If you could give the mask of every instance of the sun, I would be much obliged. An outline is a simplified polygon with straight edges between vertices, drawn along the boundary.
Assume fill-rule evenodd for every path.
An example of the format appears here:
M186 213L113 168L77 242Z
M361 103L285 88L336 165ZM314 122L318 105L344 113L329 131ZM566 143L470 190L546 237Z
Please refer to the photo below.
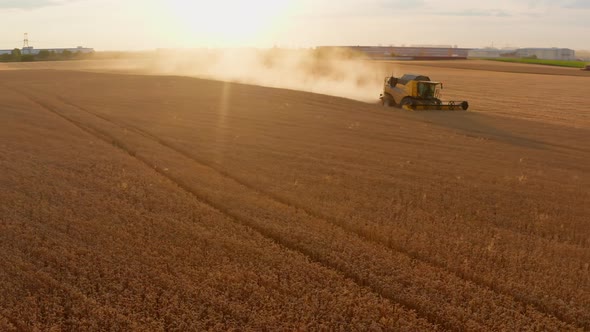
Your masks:
M165 5L172 15L175 25L179 25L185 29L184 33L211 47L225 46L238 46L253 45L257 43L273 30L279 28L284 15L292 4L293 0L197 0L190 1L178 0L165 1Z

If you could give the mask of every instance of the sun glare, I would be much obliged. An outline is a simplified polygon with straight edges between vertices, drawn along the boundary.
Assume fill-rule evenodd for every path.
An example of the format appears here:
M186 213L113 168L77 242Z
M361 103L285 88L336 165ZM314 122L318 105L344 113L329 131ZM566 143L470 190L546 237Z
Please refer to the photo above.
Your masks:
M252 0L248 1L236 0L215 1L207 0L186 1L180 0L165 1L165 5L172 11L173 18L177 24L185 28L188 33L200 42L212 47L221 46L235 46L254 45L259 43L276 29L280 28L282 17L288 10L293 0Z

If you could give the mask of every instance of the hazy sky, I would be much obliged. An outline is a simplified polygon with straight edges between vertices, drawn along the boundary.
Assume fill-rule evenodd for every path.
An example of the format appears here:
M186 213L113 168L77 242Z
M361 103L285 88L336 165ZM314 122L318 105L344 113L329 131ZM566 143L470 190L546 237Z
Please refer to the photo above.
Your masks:
M23 33L28 31L31 44L36 47L70 47L82 45L102 50L137 50L164 47L195 47L268 46L303 47L322 45L406 45L421 44L458 45L462 47L507 46L534 47L566 47L578 49L590 49L590 0L504 0L486 1L452 0L443 1L423 0L217 0L29 0L0 0L0 19L3 23L0 32L0 49L21 47Z

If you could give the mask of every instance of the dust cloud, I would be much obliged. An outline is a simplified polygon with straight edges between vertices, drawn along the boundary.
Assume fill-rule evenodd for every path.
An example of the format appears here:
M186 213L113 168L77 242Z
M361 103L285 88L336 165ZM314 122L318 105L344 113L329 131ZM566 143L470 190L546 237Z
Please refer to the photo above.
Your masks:
M383 77L392 74L390 65L380 64L365 58L360 54L344 48L324 48L297 50L276 48L270 49L241 49L166 50L160 50L153 52L128 53L124 52L103 52L88 60L67 61L0 64L0 70L32 69L71 70L157 75L172 75L185 76L304 91L353 99L365 102L377 102L382 87Z
M263 50L253 49L204 50L193 51L160 50L147 69L150 74L179 75L272 87L304 91L342 97L367 102L375 102L379 95L383 78L387 74L374 63L348 50L327 48L328 49L300 50L274 49Z

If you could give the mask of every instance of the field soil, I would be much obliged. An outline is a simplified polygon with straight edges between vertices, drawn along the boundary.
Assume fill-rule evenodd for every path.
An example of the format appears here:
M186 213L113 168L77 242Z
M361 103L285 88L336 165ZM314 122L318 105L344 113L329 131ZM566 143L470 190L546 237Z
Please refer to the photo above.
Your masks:
M512 73L534 74L567 76L590 77L590 73L589 73L578 68L571 68L554 66L520 63L512 63L489 60L447 60L443 61L417 61L405 62L407 64L426 67L450 68L457 69L464 69L480 71L490 71ZM404 62L395 62L401 64Z
M177 76L159 76L67 70L13 67L0 72L0 331L43 330L358 330L455 331L590 330L590 141L590 110L586 93L589 77L499 70L454 62L446 63L384 63L375 65L403 72L416 71L444 81L446 99L468 99L474 108L469 112L409 112L334 96Z

